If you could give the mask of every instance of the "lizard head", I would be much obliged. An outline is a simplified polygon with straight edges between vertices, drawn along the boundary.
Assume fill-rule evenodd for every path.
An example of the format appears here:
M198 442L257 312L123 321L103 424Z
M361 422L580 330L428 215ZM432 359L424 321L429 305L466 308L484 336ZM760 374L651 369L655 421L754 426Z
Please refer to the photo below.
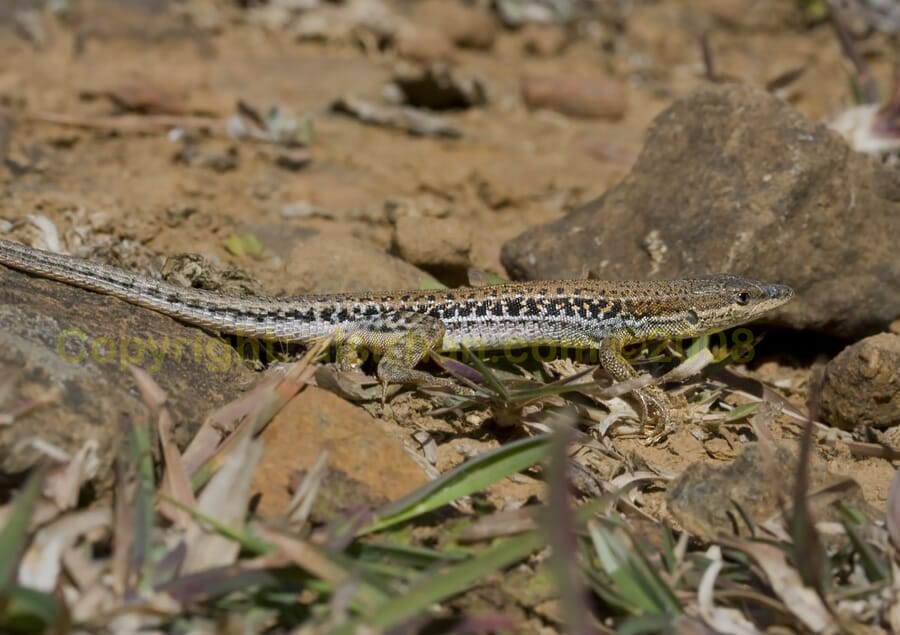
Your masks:
M685 318L689 330L694 331L697 335L733 327L753 320L788 302L793 296L793 290L785 285L765 283L728 274L720 274L691 280L691 290L685 299L687 303Z

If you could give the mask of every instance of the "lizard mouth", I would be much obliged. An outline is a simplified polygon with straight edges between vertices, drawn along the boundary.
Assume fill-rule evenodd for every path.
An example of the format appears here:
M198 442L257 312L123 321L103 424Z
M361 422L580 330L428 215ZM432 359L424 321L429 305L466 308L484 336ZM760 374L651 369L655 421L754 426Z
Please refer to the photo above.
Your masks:
M792 288L786 285L770 284L771 285L766 285L764 291L768 299L773 300L787 301L793 297L794 293Z

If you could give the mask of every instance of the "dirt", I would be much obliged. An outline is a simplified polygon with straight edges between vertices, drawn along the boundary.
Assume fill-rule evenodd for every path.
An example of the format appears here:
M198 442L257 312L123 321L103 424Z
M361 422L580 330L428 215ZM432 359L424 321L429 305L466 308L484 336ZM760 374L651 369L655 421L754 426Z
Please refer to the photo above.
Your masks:
M12 10L0 9L0 132L2 216L17 239L41 237L25 219L41 214L54 224L69 251L156 273L165 256L195 251L221 266L240 266L272 294L359 289L374 284L407 286L427 275L385 254L408 256L444 282L455 284L467 266L506 276L500 260L501 246L528 228L551 221L611 188L630 171L652 119L675 99L708 82L697 40L705 33L717 78L767 88L816 121L853 104L849 67L828 24L806 24L798 3L756 2L744 13L744 3L677 0L636 4L636 8L568 35L565 43L534 44L535 33L498 27L490 48L452 47L454 71L478 78L486 86L487 105L440 114L464 132L461 140L416 137L367 125L329 111L332 103L346 92L378 103L398 61L393 49L348 42L301 42L286 28L264 26L265 15L228 2L102 1L73 2L70 16L41 15L41 33L26 35ZM104 124L120 112L123 99L175 117L231 117L239 99L265 113L271 105L313 121L314 135L302 160L288 161L270 146L187 130L185 140L145 125L127 131ZM407 396L375 411L409 447L422 448L412 435L424 429L438 442L433 467L441 471L516 434L482 421L427 416L434 403L422 396ZM523 77L561 77L569 74L609 76L628 88L624 112L592 119L527 108L520 98ZM674 476L696 461L720 465L734 458L745 436L740 426L709 438L687 428L678 430L664 447L647 447L637 441L616 440L620 464L601 456L610 477L627 461ZM811 377L811 350L787 351L793 362L771 352L746 371L778 386L799 409L805 408ZM855 478L869 503L883 509L892 464L883 459L865 459L825 448L829 470ZM895 44L877 33L860 44L873 76L888 90ZM541 487L524 476L490 492L497 507L520 505ZM237 256L227 247L231 235L253 234L263 246L259 256ZM793 419L780 415L772 429L777 439L796 440L801 426ZM456 240L446 254L427 246L446 233ZM662 508L662 493L650 491L641 502L652 512ZM111 257L107 245L127 239L134 250ZM49 123L58 114L80 125ZM389 3L402 15L408 3Z

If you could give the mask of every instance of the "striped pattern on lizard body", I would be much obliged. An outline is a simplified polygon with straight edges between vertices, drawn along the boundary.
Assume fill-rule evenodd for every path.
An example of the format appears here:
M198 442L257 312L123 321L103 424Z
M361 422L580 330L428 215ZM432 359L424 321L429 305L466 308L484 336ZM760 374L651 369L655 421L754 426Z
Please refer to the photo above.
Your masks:
M436 291L404 291L377 293L351 293L289 297L235 297L172 285L163 281L104 265L32 248L0 238L0 264L120 298L195 325L230 334L305 342L339 332L349 332L362 320L376 325L380 319L390 331L403 327L405 313L423 313L441 321L446 329L440 350L457 350L461 342L471 347L500 348L517 344L555 344L587 348L598 347L603 340L613 337L623 343L674 336L690 337L717 328L727 328L754 317L785 297L787 287L759 283L724 274L704 278L664 281L544 281ZM749 286L762 303L743 312L731 296Z
M617 382L636 377L636 372L621 353L623 345L648 339L689 338L745 323L787 302L794 294L788 286L763 283L728 274L681 280L641 281L542 281L450 290L336 294L270 298L229 296L182 287L112 267L39 250L0 238L0 264L34 274L123 299L188 323L227 334L301 342L332 336L342 367L353 367L359 363L358 351L364 348L380 355L377 372L382 382L444 385L464 393L451 379L434 377L414 367L436 349L455 351L463 344L472 349L501 349L547 344L598 349L601 364ZM657 430L668 428L670 403L662 389L652 385L633 391L642 405L642 422L651 408L659 413Z

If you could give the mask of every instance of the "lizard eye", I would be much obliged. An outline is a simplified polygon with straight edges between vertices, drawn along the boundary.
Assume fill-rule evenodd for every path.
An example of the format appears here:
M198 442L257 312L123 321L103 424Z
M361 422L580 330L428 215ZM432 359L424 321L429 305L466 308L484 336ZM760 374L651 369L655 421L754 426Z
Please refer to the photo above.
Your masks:
M741 305L746 305L750 302L750 297L749 293L745 292L739 292L736 296L736 302Z

